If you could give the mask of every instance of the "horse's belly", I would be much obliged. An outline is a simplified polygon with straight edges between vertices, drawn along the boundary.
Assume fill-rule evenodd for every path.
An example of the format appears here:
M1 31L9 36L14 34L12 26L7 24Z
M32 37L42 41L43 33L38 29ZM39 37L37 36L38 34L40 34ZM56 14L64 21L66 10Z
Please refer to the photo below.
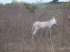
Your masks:
M41 26L41 28L45 28L47 26L43 24L39 26Z

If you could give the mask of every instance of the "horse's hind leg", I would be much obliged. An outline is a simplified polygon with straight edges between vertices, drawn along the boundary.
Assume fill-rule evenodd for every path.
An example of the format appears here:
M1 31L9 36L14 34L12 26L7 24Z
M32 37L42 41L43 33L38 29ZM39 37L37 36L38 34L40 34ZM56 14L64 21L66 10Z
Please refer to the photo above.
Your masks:
M33 34L32 35L32 39L33 39L35 35L38 30L37 26L34 30Z
M35 35L37 30L35 30L32 35L32 39L33 39Z

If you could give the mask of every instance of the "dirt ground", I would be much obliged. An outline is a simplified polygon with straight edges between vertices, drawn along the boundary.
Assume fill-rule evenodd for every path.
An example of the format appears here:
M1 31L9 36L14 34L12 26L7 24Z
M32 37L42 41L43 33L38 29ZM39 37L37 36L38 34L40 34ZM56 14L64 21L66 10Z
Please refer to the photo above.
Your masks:
M23 5L19 6L21 5L16 5L18 6L8 7L0 7L0 52L70 52L70 22L69 24L70 20L70 9L65 9L61 6L58 5L54 6L56 5L51 6L51 4L48 8L44 9L39 9L34 12L36 13L31 13L27 11ZM52 30L51 33L51 41L50 39L50 35L48 31L46 30L48 29L41 29L36 35L35 39L32 39L32 26L33 22L38 20L41 21L45 21L51 19L53 16L57 19L58 25L57 27L50 29Z

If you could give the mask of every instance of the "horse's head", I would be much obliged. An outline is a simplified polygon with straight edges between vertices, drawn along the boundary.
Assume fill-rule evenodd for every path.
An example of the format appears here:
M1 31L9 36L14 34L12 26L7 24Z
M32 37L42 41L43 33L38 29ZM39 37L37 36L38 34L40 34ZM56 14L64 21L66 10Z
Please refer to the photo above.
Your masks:
M50 19L49 23L51 27L53 26L57 26L57 21L54 16L52 19Z

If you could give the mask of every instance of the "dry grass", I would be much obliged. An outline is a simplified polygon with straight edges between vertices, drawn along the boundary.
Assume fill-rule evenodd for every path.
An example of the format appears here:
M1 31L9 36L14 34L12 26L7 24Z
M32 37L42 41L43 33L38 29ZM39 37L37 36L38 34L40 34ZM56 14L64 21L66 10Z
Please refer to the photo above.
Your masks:
M18 6L17 6L13 8L10 7L9 9L9 7L5 8L0 8L0 12L1 12L0 14L2 14L0 17L0 52L70 52L70 48L69 50L70 45L69 38L70 40L69 36L70 38L69 31L70 33L69 29L68 31L65 29L70 27L68 26L67 26L69 21L67 20L70 20L65 17L69 17L69 13L65 11L62 7L61 9L59 5L58 8L56 5L56 8L53 4L53 6L50 5L47 9L41 10L36 10L34 14L30 13L27 11L26 10L24 7ZM31 29L32 25L33 22L37 20L44 21L49 19L53 16L55 16L58 22L58 27L53 28L51 34L51 39L50 41L49 31L48 33L47 29L41 30L38 32L34 40L32 40L32 36L31 32L32 33ZM51 46L53 50L54 48L54 51L51 51Z

